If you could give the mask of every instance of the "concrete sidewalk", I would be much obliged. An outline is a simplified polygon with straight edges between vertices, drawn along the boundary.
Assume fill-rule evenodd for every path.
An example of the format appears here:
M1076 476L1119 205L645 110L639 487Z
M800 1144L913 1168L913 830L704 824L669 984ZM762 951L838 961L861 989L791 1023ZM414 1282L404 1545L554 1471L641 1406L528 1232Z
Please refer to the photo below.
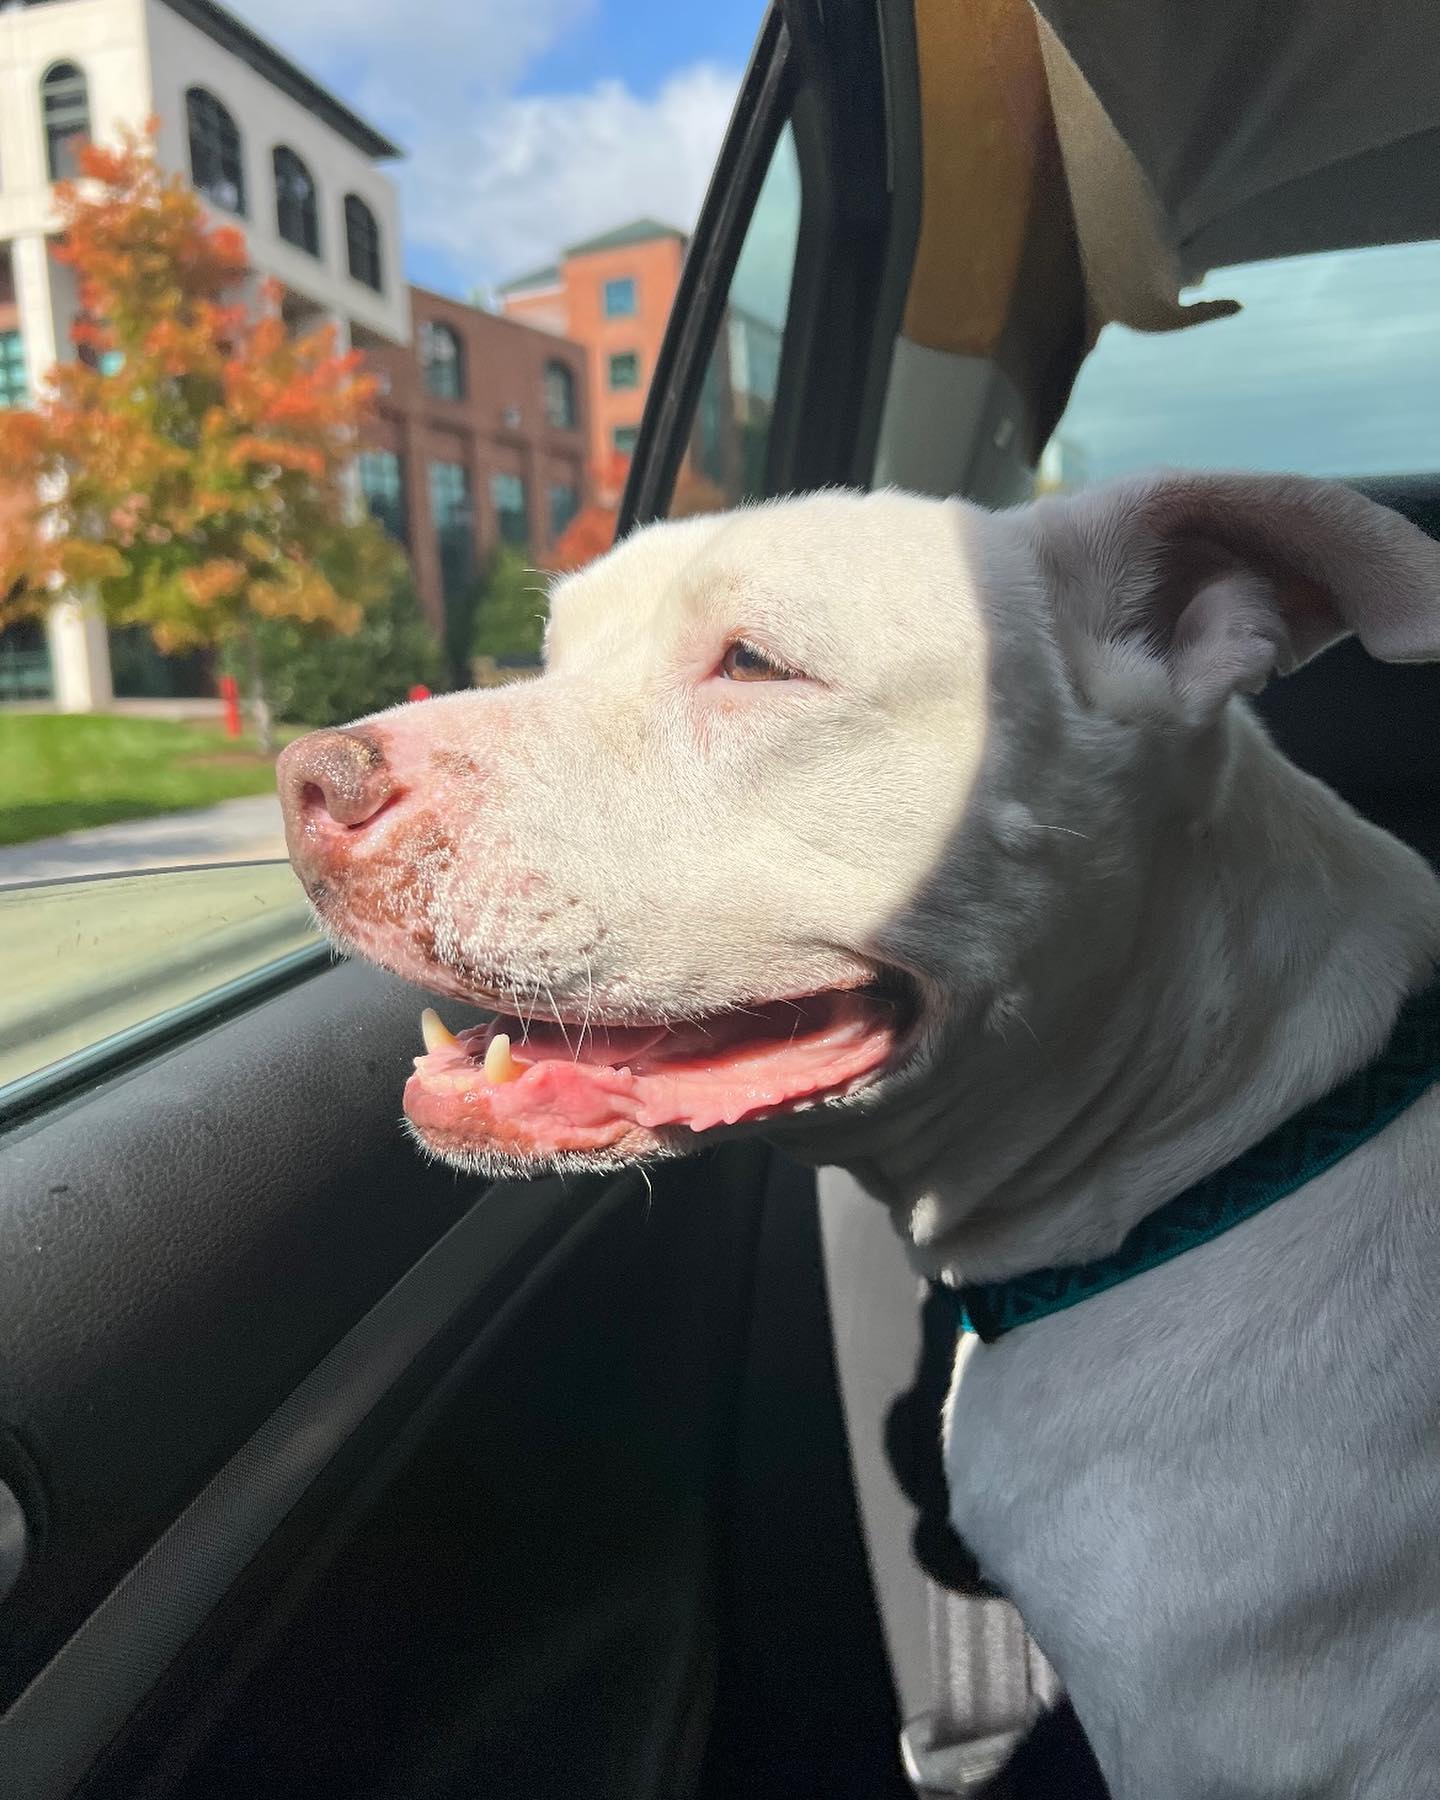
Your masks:
M173 866L247 861L286 855L278 796L267 794L224 802L208 808L119 823L12 846L0 846L0 888L28 882Z

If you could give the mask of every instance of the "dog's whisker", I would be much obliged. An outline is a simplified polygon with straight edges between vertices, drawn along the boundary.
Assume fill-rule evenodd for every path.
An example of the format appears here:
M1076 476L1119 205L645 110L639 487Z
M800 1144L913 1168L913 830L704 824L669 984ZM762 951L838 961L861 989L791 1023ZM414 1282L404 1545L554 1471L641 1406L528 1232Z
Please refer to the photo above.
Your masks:
M589 953L584 951L586 968L587 984L584 1013L580 1030L579 1043L583 1049L587 1032L591 1032L591 1025L594 1003L594 988L593 967Z
M553 993L548 984L541 984L544 988L545 995L549 1004L552 1016L559 1028L562 1039L571 1055L572 1062L579 1063L579 1048L571 1046L564 1020L559 1017Z
M517 1006L522 1025L522 1034L521 1041L522 1045L528 1041L538 996L538 985L531 998L529 1011L527 1015L520 997L520 990L517 984L516 992Z

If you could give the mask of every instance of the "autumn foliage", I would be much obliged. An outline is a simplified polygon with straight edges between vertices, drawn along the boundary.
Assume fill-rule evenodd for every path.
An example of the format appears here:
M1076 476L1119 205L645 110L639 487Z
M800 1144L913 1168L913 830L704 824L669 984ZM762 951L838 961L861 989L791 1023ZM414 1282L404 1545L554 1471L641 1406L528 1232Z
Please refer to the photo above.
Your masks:
M254 285L242 234L213 224L191 188L156 165L152 131L109 149L90 146L81 155L81 178L55 190L62 234L58 254L75 272L81 311L73 334L81 360L59 363L31 410L0 414L0 469L16 487L18 515L0 542L0 625L46 606L60 589L89 590L113 625L142 624L165 651L243 639L259 619L289 619L347 633L358 625L364 608L392 590L399 572L397 551L351 501L344 476L371 416L375 387L356 354L339 354L329 327L295 338L286 331L276 290Z
M628 458L616 452L603 466L593 469L591 484L594 499L577 513L544 560L544 566L553 573L566 573L580 568L609 550L614 542L621 498L628 469ZM687 460L678 477L668 516L674 518L723 510L730 502L720 487L694 471Z

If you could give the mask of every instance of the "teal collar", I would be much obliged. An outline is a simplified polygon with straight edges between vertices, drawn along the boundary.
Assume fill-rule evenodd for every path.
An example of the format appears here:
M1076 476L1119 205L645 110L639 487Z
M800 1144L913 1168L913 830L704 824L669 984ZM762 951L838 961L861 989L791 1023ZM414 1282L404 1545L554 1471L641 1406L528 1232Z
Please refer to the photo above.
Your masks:
M958 1292L962 1328L988 1343L1021 1326L1076 1305L1215 1238L1303 1186L1386 1126L1440 1078L1440 979L1403 1005L1387 1047L1374 1062L1292 1117L1261 1142L1140 1220L1113 1254L1083 1265L1042 1270L1007 1280L964 1287Z

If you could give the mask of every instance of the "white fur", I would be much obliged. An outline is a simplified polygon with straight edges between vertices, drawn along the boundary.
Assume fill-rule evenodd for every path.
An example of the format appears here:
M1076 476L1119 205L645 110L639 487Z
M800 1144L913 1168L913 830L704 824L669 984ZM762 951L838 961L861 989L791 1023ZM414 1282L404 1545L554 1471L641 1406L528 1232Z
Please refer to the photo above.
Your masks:
M904 970L923 1000L923 1030L907 1064L868 1092L766 1128L809 1161L844 1164L891 1209L921 1269L951 1281L1003 1275L1108 1252L1141 1216L1244 1149L1371 1056L1440 953L1440 888L1423 862L1281 758L1236 694L1353 629L1385 656L1440 655L1440 556L1417 532L1339 489L1255 477L1170 477L1003 515L903 496L829 494L646 530L556 592L544 679L500 696L463 696L381 718L400 760L439 740L483 764L484 795L441 789L456 835L418 901L463 993L493 981L563 1011L672 1018L833 983L875 964ZM950 1408L948 1462L956 1524L1019 1605L1072 1693L1118 1800L1396 1797L1440 1790L1440 1105L1429 1100L1320 1180L1209 1247L971 1355ZM748 638L814 679L747 686L715 679L726 643ZM386 923L348 940L421 978Z

